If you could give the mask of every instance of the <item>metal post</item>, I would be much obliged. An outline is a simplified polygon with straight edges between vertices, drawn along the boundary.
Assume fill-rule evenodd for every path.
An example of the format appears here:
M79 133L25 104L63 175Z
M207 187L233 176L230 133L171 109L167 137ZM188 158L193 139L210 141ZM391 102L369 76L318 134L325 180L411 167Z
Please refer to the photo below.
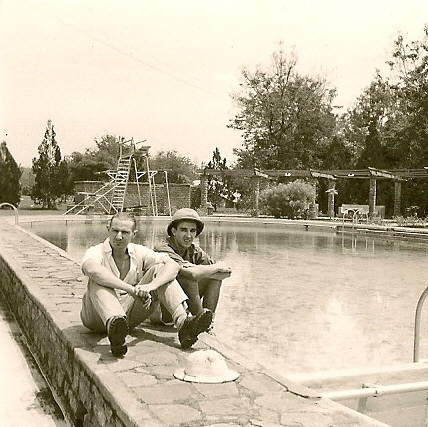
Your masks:
M167 198L169 214L171 217L172 213L171 208L170 195L169 190L168 177L166 169L164 172L165 174L165 178L167 194Z
M13 208L15 217L15 224L18 224L18 211L16 207L12 204L5 202L0 204L0 207L4 206L8 206Z
M155 177L157 173L157 171L153 171L152 178L153 195L154 201L154 215L157 216L158 216L158 208L157 201L156 188Z
M418 362L419 360L419 353L420 335L421 313L423 305L425 300L428 296L428 286L423 292L420 297L417 306L415 316L414 340L413 362Z
M408 383L392 385L365 387L360 389L344 390L320 393L320 397L327 398L335 401L371 397L378 397L388 395L405 393L410 392L428 390L428 381L424 381L422 382Z
M135 173L135 177L137 184L137 188L139 203L140 208L142 205L141 195L140 188L139 178L138 174L136 161L134 157L133 156L134 169Z
M148 180L149 188L149 204L151 204L151 207L152 215L154 215L154 206L152 190L151 176L149 168L149 166L148 155L146 158L146 164Z

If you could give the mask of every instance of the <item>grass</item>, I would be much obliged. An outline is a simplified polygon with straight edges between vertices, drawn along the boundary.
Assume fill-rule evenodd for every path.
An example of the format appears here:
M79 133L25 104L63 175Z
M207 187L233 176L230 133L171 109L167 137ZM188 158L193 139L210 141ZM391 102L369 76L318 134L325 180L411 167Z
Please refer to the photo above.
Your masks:
M21 201L18 207L18 212L19 216L26 215L62 215L66 210L66 204L61 205L55 210L47 210L41 209L41 207L35 204L29 196L22 196ZM5 206L0 209L0 216L14 216L15 214L14 209L8 206Z

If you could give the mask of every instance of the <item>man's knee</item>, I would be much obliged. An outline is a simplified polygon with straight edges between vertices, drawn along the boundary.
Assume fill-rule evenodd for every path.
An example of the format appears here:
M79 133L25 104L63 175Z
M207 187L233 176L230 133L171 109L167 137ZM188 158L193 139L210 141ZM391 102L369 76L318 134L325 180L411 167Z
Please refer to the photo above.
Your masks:
M222 280L214 279L206 278L208 279L203 279L200 283L200 288L204 290L204 291L208 289L220 289L220 288L222 284Z
M185 290L197 292L199 288L199 284L198 281L185 278L181 277L178 277L177 280L181 287Z
M157 263L149 268L145 271L142 277L142 283L147 283L151 282L156 275L157 275L164 265L163 263Z

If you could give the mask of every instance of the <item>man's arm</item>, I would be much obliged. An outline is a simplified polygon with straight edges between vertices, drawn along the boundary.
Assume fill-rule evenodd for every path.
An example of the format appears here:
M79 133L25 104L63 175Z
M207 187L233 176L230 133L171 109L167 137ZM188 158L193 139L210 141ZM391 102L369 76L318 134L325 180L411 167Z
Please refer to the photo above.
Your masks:
M137 284L136 288L136 292L138 295L140 291L147 292L154 290L167 283L175 279L179 271L180 267L176 262L169 258L169 256L165 255L166 256L162 259L163 265L159 270L156 275L151 282L144 284Z
M189 279L198 281L205 278L221 280L231 276L231 269L222 262L218 262L216 263L214 259L199 247L197 249L198 252L196 264L191 263L183 258L174 251L172 247L165 243L158 245L155 249L156 251L165 253L169 255L169 257L179 264L180 269L178 275Z
M189 279L198 281L202 279L208 278L220 280L230 277L231 273L231 268L222 262L216 262L218 263L205 265L184 264L180 269L179 275Z
M126 283L117 277L105 267L95 260L93 259L87 259L82 266L82 270L85 275L95 282L102 286L122 290L134 296L134 287L131 285Z

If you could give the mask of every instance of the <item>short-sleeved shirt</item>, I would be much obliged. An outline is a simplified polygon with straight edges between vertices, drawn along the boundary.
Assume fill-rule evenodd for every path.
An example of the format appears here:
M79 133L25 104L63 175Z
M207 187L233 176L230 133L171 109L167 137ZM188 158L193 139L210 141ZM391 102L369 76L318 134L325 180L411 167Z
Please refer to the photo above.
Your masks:
M123 281L134 286L140 281L146 271L151 267L156 264L164 262L167 255L162 253L156 252L142 245L131 243L127 245L127 251L130 258L130 266L129 271ZM93 259L105 267L117 277L120 278L120 273L113 258L112 249L109 242L109 237L104 242L88 248L85 253L82 260L82 266L86 260Z
M165 253L167 254L176 262L183 268L190 267L193 265L208 265L216 263L215 259L209 255L203 250L200 247L193 244L188 248L186 250L183 256L178 255L179 250L174 243L174 241L171 237L167 237L165 241L155 247L155 251Z

